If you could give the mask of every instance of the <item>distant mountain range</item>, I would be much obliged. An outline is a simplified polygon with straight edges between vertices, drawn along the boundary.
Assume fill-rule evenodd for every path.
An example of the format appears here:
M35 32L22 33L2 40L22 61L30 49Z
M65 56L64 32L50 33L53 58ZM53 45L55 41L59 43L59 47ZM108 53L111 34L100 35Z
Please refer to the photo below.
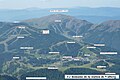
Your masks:
M70 11L67 13L61 13L63 14L70 15L76 17L76 18L89 21L93 23L99 23L109 20L119 20L120 18L120 8L105 7L97 8L82 7L79 7L75 8L59 8L59 10L66 10L66 9ZM19 21L27 19L36 18L52 14L56 14L55 13L51 13L48 11L52 10L56 10L56 8L45 9L35 8L28 8L26 9L11 10L9 9L10 10L5 9L1 9L0 12L0 21L17 21L15 20Z

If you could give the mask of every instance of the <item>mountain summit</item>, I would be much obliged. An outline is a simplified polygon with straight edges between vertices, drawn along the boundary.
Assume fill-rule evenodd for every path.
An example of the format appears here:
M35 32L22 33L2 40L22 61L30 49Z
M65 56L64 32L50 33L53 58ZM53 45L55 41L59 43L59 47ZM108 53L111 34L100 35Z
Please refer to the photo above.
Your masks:
M38 28L38 29L43 28L47 28L52 30L56 32L56 33L67 34L67 36L70 35L81 35L86 32L87 32L87 31L93 24L85 20L83 20L77 19L71 16L60 14L55 14L47 16L40 18L27 20L23 21L26 22L30 24L32 24L32 26Z
M105 43L107 47L108 46L112 48L116 48L115 49L119 50L119 46L120 44L119 42L120 38L119 34L120 36L120 20L112 20L106 21L100 24L95 25L85 20L83 20L77 19L71 16L60 14L54 14L52 15L46 16L41 18L35 19L26 20L25 22L30 23L28 24L32 24L32 26L38 29L44 29L46 28L51 30L55 32L56 33L63 34L61 35L67 36L71 36L80 35L84 36L84 38L86 42L95 43Z

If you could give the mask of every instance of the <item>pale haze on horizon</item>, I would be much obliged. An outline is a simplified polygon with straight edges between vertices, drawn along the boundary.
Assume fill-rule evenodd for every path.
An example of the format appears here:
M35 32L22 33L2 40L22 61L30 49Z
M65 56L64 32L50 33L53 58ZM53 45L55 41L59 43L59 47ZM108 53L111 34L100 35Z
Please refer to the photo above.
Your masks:
M34 7L43 8L64 8L79 7L119 7L120 9L120 0L0 0L0 9L19 9L30 8Z

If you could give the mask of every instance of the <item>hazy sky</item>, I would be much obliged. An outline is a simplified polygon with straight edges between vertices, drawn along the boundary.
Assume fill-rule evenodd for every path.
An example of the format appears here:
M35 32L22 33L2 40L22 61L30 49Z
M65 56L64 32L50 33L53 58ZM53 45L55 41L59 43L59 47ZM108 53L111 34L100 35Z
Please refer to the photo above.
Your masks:
M0 0L0 8L3 9L3 8L6 9L4 8L8 9L12 9L21 8L19 9L24 8L36 7L43 8L63 8L76 7L80 6L81 7L120 7L120 0Z

